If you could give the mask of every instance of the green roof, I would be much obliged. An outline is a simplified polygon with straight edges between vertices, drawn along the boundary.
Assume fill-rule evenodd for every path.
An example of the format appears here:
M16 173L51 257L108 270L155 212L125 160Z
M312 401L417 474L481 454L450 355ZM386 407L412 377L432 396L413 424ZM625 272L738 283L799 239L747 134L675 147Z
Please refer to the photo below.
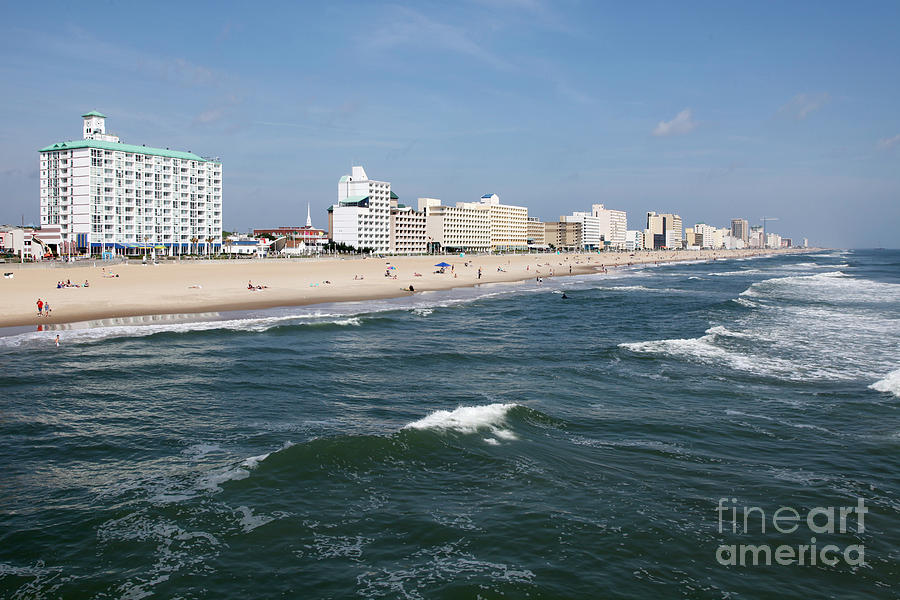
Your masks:
M107 150L147 154L189 160L205 162L214 162L193 153L163 149L90 139L62 142L40 149L39 152L43 152L87 148L95 148Z
M91 111L81 116L83 117L97 116L96 117L106 118L106 116L101 113L97 111Z
M390 198L393 199L398 199L398 197L392 190L390 193Z
M345 175L341 177L339 182L342 183L348 182L350 180L350 176L346 175Z
M339 202L344 203L348 203L359 202L367 199L370 197L367 195L360 195L358 196L349 196Z

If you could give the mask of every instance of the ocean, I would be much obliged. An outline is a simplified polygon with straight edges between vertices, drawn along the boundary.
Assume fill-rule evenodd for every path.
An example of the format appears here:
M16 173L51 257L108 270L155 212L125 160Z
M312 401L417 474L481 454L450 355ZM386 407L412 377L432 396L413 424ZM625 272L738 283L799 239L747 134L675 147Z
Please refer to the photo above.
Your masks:
M12 327L0 333L0 598L896 598L900 589L900 252L855 250L639 267L614 272L419 294L407 298L234 313L110 320L45 331Z

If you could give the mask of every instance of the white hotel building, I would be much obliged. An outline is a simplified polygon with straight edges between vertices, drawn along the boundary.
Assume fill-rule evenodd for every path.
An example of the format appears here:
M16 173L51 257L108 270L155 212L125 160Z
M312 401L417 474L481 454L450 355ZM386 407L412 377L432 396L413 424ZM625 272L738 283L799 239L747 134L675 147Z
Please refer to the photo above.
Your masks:
M40 150L40 201L42 226L59 225L63 243L79 251L113 250L122 252L137 251L148 246L163 249L171 254L218 251L222 242L222 162L191 153L121 143L117 136L106 133L104 114L93 111L83 115L83 140L56 143Z
M478 203L458 203L454 206L444 206L438 198L418 198L418 209L426 214L426 234L429 251L473 252L471 253L489 252L491 248L491 231L490 214Z
M601 238L606 245L618 250L622 250L626 249L627 216L625 211L606 209L603 204L594 204L592 207L592 216L598 219Z
M480 200L480 206L489 212L490 231L491 252L506 252L527 250L528 212L526 207L501 204L498 194L484 194Z
M353 166L351 175L341 176L338 185L338 202L330 208L329 226L331 238L334 242L346 244L358 249L367 248L376 253L389 253L391 249L390 222L391 208L391 184L387 182L370 180L362 166Z

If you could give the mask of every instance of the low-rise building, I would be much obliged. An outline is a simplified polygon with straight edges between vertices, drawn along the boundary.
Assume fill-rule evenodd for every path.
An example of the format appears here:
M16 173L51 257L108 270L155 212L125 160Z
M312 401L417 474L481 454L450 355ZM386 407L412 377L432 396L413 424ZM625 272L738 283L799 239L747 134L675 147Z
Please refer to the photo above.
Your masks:
M222 245L222 253L232 255L241 255L263 257L267 255L271 242L264 238L258 239L246 236L227 238Z
M625 250L632 251L642 250L644 247L643 243L644 241L644 233L639 230L626 230L625 243Z

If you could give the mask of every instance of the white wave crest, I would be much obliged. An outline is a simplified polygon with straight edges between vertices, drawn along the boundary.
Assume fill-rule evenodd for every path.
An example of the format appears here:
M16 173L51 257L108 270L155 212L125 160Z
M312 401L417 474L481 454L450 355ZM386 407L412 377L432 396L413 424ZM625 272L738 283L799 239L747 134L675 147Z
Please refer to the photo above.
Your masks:
M751 274L762 272L758 269L746 269L744 270L731 271L723 272L716 272L710 273L707 275L714 276L735 276Z
M749 334L730 330L723 326L719 325L710 328L705 331L706 335L711 335L724 337L743 338L748 338L753 337Z
M745 298L738 297L740 298L733 298L732 301L742 306L749 308L758 308L760 305Z
M462 406L452 411L438 410L417 421L405 425L402 429L421 429L450 430L468 434L486 430L492 433L498 438L506 440L512 440L517 439L513 432L502 427L505 423L507 412L518 405L514 403L495 403L490 405L472 406Z
M199 315L161 315L106 319L94 321L43 326L43 331L35 331L0 337L0 348L12 348L50 345L59 332L63 347L75 343L88 343L117 338L137 338L162 333L181 333L222 330L262 332L281 325L292 324L308 324L361 325L359 317L337 318L345 315L315 312L315 313L229 319L216 319L218 313L207 313Z
M882 392L890 393L897 397L900 397L900 369L897 369L882 379L868 386L871 389Z
M803 301L814 300L840 303L853 302L869 304L900 301L900 285L852 277L841 271L832 271L813 275L800 275L768 279L754 283L746 290L741 292L740 296L776 299L794 299Z
M669 288L656 288L639 285L630 285L626 286L609 286L601 289L613 291L632 291L651 292L674 293L695 293L684 290Z
M736 337L743 337L747 335L729 331L724 328L712 332L713 327L703 336L696 338L655 340L639 342L621 343L618 347L637 353L668 355L687 360L716 365L725 364L734 369L764 376L787 376L794 379L792 364L781 359L732 351L715 344L717 336Z

